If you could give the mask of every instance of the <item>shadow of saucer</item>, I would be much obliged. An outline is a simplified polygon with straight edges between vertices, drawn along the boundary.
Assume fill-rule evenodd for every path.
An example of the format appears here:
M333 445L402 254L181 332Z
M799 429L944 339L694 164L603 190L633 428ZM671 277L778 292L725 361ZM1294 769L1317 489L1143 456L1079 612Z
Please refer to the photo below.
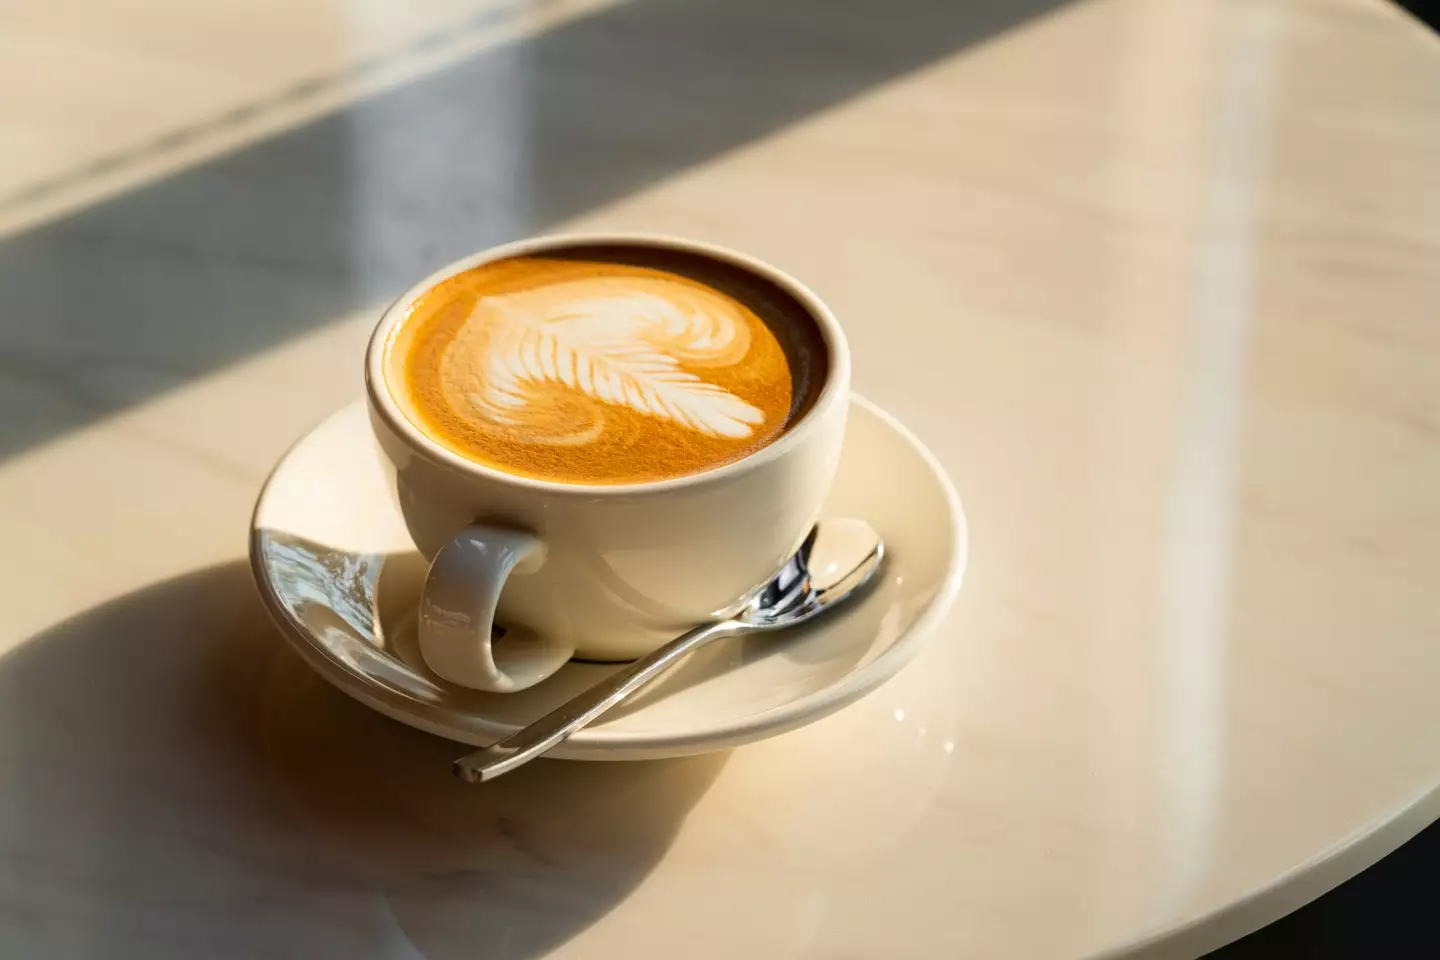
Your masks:
M450 775L450 764L465 748L394 723L333 691L289 652L277 658L264 685L260 719L267 756L292 792L327 860L345 864L369 886L385 893L399 926L430 960L494 952L517 957L537 955L603 916L659 860L689 810L716 777L729 754L637 763L572 763L539 761L484 787L467 786Z
M327 686L282 645L259 604L246 565L237 562L177 578L108 602L42 633L0 658L0 896L7 916L0 952L7 956L166 957L340 956L521 957L540 955L578 934L622 902L663 858L681 824L727 761L727 755L624 765L541 762L483 788L461 784L448 773L458 747L382 718Z

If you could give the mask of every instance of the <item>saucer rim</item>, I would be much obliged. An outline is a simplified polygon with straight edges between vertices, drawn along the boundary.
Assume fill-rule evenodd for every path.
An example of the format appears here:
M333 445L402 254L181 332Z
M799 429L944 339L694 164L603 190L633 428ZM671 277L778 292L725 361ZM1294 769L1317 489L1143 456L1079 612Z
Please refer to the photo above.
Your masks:
M832 714L878 688L912 660L928 641L931 630L949 611L962 586L969 556L968 520L953 481L929 447L899 419L874 402L852 391L849 402L873 415L915 451L938 482L950 514L947 568L934 594L909 629L873 661L856 668L832 684L738 721L680 732L607 730L601 727L580 730L552 757L581 760L608 759L595 751L624 752L615 759L675 756L724 749L788 732ZM295 621L275 591L262 550L263 530L259 523L279 477L294 452L330 421L365 403L363 396L339 408L301 434L279 458L263 484L250 519L249 556L251 570L268 615L310 667L343 692L392 719L450 740L480 745L521 729L518 725L501 722L488 717L422 701L398 692L382 697L374 692L373 685L347 667L302 624Z

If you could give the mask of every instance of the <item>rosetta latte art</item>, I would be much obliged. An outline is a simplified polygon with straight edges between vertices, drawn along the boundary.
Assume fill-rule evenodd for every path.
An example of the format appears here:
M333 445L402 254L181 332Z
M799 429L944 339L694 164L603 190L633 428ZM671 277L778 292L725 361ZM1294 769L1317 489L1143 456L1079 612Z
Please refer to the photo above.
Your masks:
M776 441L812 395L813 373L826 358L810 313L780 290L737 268L682 251L579 246L556 256L515 256L482 263L446 278L418 297L390 343L387 358L408 417L437 443L474 463L526 478L585 485L646 483L695 474L742 459Z
M714 437L747 438L766 417L762 411L693 371L738 364L750 346L750 328L730 302L701 288L660 278L631 278L621 284L586 277L519 292L481 297L444 353L440 372L449 404L529 442L566 445L588 443L604 431L605 405L616 405Z

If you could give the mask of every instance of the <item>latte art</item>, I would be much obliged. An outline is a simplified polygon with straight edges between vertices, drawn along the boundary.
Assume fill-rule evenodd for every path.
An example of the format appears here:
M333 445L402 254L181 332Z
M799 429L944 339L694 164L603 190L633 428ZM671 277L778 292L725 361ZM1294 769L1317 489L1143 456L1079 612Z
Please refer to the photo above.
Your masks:
M605 484L644 482L703 471L744 457L775 440L813 402L827 362L823 340L807 311L787 293L735 266L679 251L607 246L493 261L449 277L418 297L390 345L391 381L410 419L434 441L463 456L509 473L570 483Z
M685 367L727 366L742 361L750 345L749 327L732 304L699 288L657 278L637 278L621 288L602 278L587 278L507 295L480 297L441 360L440 377L450 407L499 426L527 428L514 433L520 442L574 445L593 441L604 428L604 410L598 405L565 404L556 392L569 391L714 436L748 438L765 419L764 412Z

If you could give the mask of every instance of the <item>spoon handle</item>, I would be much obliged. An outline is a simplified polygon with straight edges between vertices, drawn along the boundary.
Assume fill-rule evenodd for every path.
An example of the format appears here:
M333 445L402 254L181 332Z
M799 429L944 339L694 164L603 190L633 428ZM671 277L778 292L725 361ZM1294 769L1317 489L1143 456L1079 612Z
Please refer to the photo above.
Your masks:
M707 642L744 631L744 626L736 620L723 620L699 626L613 674L536 721L497 743L474 752L456 761L453 767L456 775L469 782L484 782L495 778L545 753L600 716L658 676L674 663Z

